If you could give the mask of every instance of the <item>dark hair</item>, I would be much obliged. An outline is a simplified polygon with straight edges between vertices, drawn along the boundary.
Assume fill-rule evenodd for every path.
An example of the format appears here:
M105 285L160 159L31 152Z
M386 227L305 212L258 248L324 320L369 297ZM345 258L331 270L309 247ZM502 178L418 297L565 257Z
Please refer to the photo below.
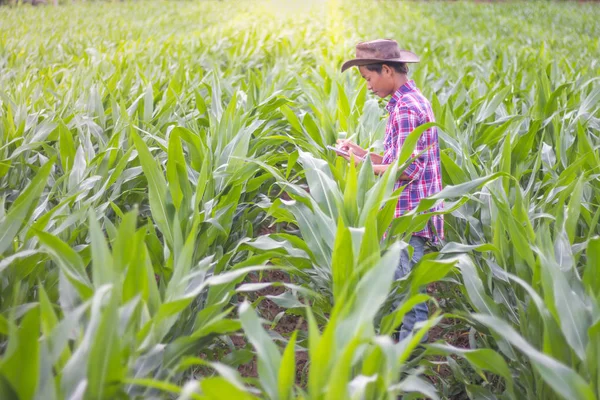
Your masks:
M392 62L389 63L385 62L383 63L369 64L364 66L370 71L375 72L376 72L381 75L383 64L387 65L393 69L398 73L403 74L407 74L409 70L409 69L406 63L402 63Z

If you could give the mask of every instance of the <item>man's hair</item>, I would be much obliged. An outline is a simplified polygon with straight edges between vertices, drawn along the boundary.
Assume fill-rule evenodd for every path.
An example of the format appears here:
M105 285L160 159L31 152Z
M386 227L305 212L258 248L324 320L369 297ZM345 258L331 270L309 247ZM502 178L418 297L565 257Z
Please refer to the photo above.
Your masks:
M406 74L410 71L406 63L389 62L385 62L381 63L378 63L365 65L365 66L369 71L376 72L381 75L383 64L387 65L393 69L398 73L402 74Z

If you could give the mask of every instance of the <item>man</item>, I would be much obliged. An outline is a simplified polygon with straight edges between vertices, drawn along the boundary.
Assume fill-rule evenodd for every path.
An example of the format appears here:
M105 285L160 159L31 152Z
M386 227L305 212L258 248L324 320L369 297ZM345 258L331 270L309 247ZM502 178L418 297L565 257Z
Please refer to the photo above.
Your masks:
M338 148L355 155L355 160L361 160L368 154L372 160L374 173L380 175L384 173L390 165L396 161L407 137L416 127L435 120L430 103L421 93L413 81L409 79L407 63L418 63L419 59L414 53L400 49L396 41L384 39L359 43L356 47L356 58L345 62L342 67L342 72L353 66L358 66L362 77L366 80L368 89L374 94L382 98L391 97L386 107L389 114L384 141L384 152L383 156L370 153L356 144L346 140L338 140ZM442 190L440 158L437 129L433 127L422 133L413 153L413 157L424 151L401 175L395 184L395 188L406 185L398 201L395 212L395 218L400 216L416 207L421 199L430 196ZM415 249L411 260L407 251L403 251L394 278L399 279L409 273L412 268L423 256L425 244L429 241L437 245L443 239L443 216L433 216L424 229L413 234L408 243ZM426 303L422 303L406 314L396 339L402 340L412 331L416 322L425 321L428 317L428 309ZM441 210L441 205L429 211Z

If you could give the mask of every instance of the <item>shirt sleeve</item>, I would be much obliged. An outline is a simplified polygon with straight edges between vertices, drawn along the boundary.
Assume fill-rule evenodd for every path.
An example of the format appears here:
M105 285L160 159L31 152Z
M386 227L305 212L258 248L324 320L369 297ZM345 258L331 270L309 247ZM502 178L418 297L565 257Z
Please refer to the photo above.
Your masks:
M395 158L397 159L399 153L398 149L401 149L406 139L411 132L420 125L417 114L408 107L404 106L400 108L396 118L397 119L396 124L398 128L398 142L396 146L396 151ZM416 180L420 179L427 164L428 160L428 153L426 150L411 164L405 169L404 174L408 176L410 180ZM428 137L428 131L423 132L416 145L411 157L414 157L427 148L428 144L427 135Z

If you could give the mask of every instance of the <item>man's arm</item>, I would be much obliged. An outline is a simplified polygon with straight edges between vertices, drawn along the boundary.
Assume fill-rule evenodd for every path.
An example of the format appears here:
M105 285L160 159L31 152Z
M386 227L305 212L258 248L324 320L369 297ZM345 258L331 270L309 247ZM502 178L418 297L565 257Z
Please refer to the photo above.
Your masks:
M369 153L370 158L373 165L382 164L383 164L383 158L381 155L373 153Z
M423 173L428 161L428 154L426 150L429 141L427 140L428 134L426 130L419 138L411 156L416 158L404 171L400 179L405 180L418 180ZM395 117L395 123L398 130L398 140L395 147L394 162L395 162L406 139L413 130L419 126L418 118L414 111L407 107L401 107ZM417 156L420 152L421 154Z
M375 175L383 175L388 168L392 164L382 164L383 157L372 153L369 153L372 163L373 171ZM353 156L354 162L356 166L364 160L350 149L350 156L339 155L349 161L351 161ZM402 180L412 180L407 175L403 173L399 179ZM376 158L376 160L373 159Z
M389 164L383 164L383 157L378 157L382 160L377 163L373 162L373 170L376 175L380 175L384 174L391 164L395 163L406 138L418 125L418 121L417 117L413 111L403 106L398 112L393 122L395 126L393 127L398 134L398 138L391 149L393 161ZM397 179L405 181L411 181L420 178L427 160L427 154L422 154L414 160ZM413 157L417 153L425 149L425 141L420 138L413 153Z
M374 164L373 166L373 170L376 175L383 175L392 164ZM412 179L409 176L404 173L402 173L398 179L400 180L404 180L408 181Z
M343 140L338 140L338 145L345 150L354 155L354 161L356 165L363 161L367 154L370 158L373 166L373 170L375 175L383 175L389 166L388 164L383 164L383 156L374 153L368 152L351 142ZM403 173L399 178L401 180L411 180L407 175ZM346 160L351 161L351 157L345 156L340 156L346 159Z

